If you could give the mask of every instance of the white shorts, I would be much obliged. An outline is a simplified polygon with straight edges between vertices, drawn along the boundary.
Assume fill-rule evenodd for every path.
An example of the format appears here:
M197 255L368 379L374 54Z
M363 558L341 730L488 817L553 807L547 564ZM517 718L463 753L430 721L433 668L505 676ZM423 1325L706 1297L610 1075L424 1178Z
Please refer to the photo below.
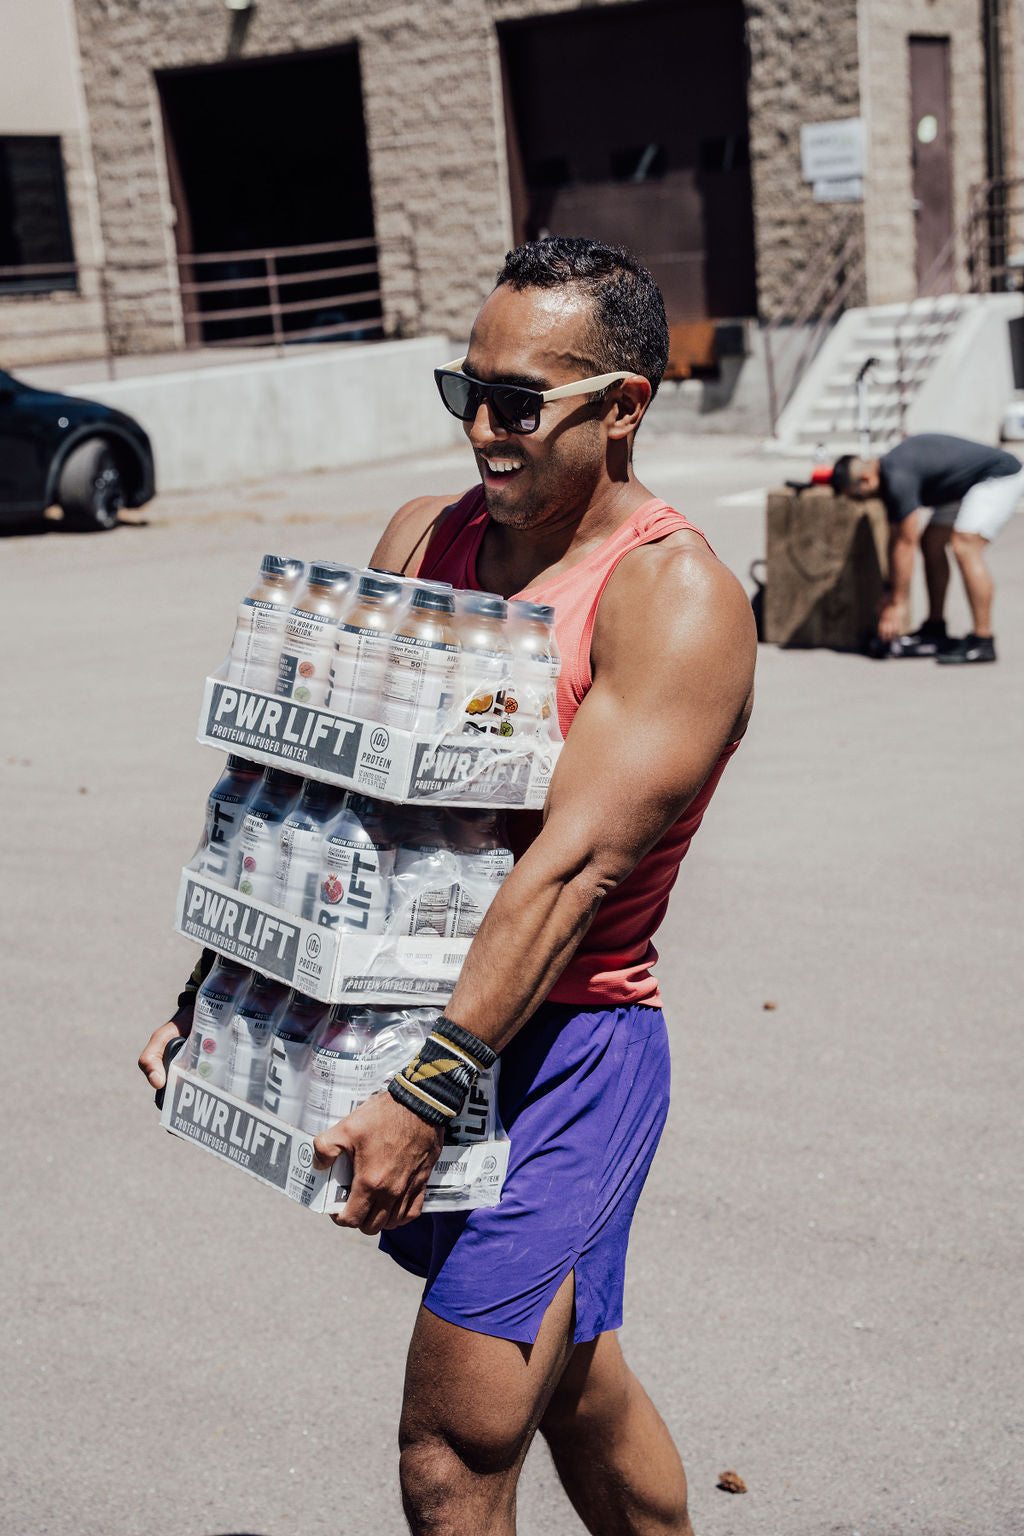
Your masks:
M930 522L966 533L977 534L990 541L995 538L1009 520L1024 492L1024 468L1017 474L986 479L971 487L961 500L934 508Z

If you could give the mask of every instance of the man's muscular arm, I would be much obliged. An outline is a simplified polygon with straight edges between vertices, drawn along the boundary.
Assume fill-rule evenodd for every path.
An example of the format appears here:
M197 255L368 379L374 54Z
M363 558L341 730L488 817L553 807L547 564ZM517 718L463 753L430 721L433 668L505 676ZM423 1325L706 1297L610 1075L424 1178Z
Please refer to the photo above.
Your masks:
M445 1014L499 1051L547 994L571 956L604 898L673 825L700 789L725 745L743 732L749 710L756 643L751 607L737 581L711 554L667 541L632 552L618 567L602 598L592 646L594 683L578 712L554 774L542 831L503 884L474 940ZM356 1169L352 1197L339 1223L375 1232L418 1215L429 1170L422 1165L439 1144L438 1135L386 1095L373 1099L318 1139L320 1157L330 1158L343 1148L354 1155Z

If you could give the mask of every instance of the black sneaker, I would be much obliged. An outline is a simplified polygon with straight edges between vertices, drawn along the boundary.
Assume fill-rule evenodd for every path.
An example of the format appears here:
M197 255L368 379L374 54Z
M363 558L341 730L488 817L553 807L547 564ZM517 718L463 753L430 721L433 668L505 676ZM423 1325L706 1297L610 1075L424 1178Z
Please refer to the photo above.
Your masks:
M997 660L993 637L981 637L970 633L946 650L936 654L936 661L943 664L958 664L993 662Z
M916 631L890 642L890 655L894 657L936 657L952 649L958 642L951 640L947 634L945 621L932 621L928 620Z

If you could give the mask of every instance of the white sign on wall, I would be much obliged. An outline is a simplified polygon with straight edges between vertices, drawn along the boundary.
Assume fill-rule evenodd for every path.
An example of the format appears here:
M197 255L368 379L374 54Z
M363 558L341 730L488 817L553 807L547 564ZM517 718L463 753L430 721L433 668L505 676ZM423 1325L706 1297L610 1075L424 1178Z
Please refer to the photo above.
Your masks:
M865 168L865 131L862 117L830 122L802 124L801 129L801 153L802 175L804 180L817 183L863 177Z

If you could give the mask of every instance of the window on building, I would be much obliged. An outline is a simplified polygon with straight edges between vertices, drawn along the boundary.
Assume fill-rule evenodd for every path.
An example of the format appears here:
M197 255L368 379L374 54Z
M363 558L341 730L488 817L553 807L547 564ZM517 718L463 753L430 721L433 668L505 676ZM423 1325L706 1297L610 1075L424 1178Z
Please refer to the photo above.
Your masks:
M0 292L41 292L78 287L75 271L35 272L31 269L43 266L71 266L74 260L60 141L56 136L0 136ZM25 268L24 272L10 271L14 268Z

